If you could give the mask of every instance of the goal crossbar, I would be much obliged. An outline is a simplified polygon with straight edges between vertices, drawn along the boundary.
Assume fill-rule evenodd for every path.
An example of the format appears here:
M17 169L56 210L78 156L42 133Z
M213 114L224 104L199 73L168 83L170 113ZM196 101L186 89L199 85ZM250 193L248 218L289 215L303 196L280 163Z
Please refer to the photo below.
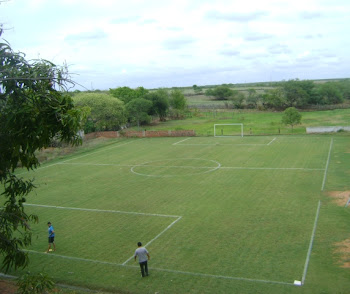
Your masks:
M243 137L244 135L243 123L234 123L230 124L214 124L214 137L228 137L231 135L218 135L217 132L218 127L223 126L240 126L240 136Z

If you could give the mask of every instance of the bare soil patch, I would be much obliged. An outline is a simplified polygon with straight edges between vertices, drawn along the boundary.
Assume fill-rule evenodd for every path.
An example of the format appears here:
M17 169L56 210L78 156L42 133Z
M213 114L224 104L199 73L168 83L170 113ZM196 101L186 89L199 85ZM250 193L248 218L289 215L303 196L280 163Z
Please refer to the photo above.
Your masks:
M340 258L339 262L340 262L342 268L349 268L350 270L350 239L347 239L343 241L335 244L335 245L337 248L335 249L335 253L340 254Z
M13 281L4 280L0 280L0 293L5 294L12 294L16 293L17 289L17 287Z
M350 197L350 191L332 191L327 194L331 197L332 197L334 203L335 203L340 206L345 206Z

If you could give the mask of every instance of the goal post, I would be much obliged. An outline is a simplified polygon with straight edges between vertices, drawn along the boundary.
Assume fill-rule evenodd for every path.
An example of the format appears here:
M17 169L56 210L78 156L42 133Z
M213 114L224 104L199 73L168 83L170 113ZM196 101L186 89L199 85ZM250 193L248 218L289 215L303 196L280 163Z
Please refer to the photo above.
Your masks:
M214 124L214 137L227 137L238 136L243 137L244 135L243 123L236 123L232 124Z

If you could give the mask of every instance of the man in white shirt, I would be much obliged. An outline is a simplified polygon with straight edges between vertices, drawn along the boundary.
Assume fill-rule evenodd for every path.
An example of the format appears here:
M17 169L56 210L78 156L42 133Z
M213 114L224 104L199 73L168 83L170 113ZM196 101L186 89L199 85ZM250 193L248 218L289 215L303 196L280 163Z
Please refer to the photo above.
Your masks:
M142 243L140 242L137 243L138 247L135 251L135 252L134 256L135 262L137 257L139 258L139 262L141 270L141 273L142 277L148 276L148 265L147 263L150 258L150 256L146 248L144 247L142 247Z

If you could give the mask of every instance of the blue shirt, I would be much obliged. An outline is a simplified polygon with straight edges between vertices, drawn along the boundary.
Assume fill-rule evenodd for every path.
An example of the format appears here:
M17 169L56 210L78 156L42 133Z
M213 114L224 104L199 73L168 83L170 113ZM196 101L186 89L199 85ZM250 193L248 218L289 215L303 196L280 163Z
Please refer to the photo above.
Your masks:
M55 237L55 234L53 233L54 229L52 225L48 228L48 231L49 237Z

